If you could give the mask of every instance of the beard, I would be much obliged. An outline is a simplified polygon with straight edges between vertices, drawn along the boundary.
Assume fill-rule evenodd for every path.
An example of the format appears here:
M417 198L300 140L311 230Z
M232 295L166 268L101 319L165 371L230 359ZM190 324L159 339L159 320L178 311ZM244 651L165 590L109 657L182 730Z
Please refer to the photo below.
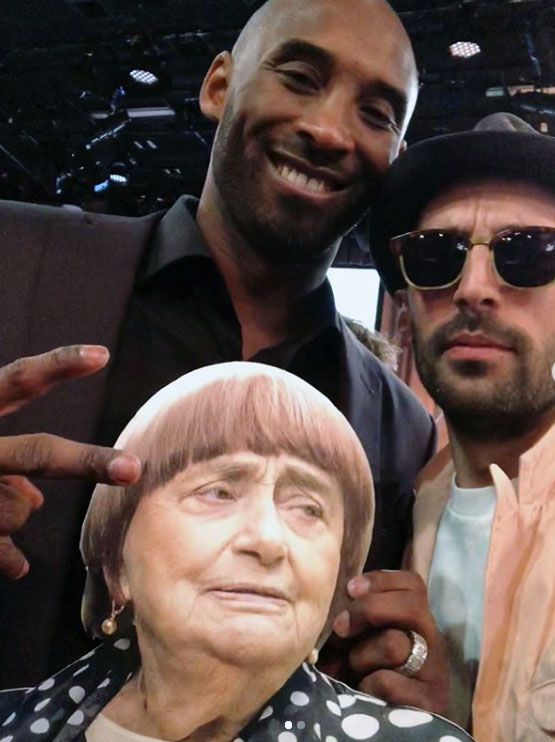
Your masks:
M240 119L228 104L225 109L214 140L212 163L213 177L224 209L234 228L255 252L269 262L277 265L304 264L320 261L326 253L335 253L341 237L351 229L365 214L378 184L379 175L377 170L368 173L366 177L357 176L357 184L347 188L343 198L338 198L333 207L325 208L299 196L278 193L269 180L267 170L270 166L263 135L257 136L257 156L249 158L246 154ZM315 151L313 146L292 135L292 141L286 143L287 151L317 166L325 164L321 159L332 155Z
M490 441L504 441L518 438L534 429L547 412L555 409L555 384L551 370L555 357L555 338L540 352L522 331L504 326L489 316L462 312L451 321L439 328L424 342L413 323L413 345L417 368L424 387L443 411L454 431L477 440ZM451 361L450 368L445 368L446 359L442 355L448 346L448 340L454 335L463 331L481 332L509 347L513 355L512 368L500 378L491 378L491 366L488 362L475 360Z

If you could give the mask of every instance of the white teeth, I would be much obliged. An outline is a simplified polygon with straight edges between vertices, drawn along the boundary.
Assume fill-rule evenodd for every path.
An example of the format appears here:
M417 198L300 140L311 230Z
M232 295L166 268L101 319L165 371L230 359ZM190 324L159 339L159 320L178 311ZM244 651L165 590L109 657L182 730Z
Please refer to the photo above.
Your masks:
M329 190L327 185L324 181L314 178L308 178L305 174L294 169L286 165L280 165L277 169L280 176L285 180L293 184L311 191L318 192L323 192Z

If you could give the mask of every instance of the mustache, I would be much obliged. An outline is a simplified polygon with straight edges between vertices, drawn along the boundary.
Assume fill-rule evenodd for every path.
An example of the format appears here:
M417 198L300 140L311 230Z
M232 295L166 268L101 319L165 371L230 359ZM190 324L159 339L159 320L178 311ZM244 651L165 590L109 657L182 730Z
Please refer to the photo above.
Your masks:
M523 333L513 327L509 328L487 313L470 313L463 310L451 320L437 329L430 338L427 344L433 354L440 355L448 348L451 340L454 336L463 332L475 333L479 332L519 353L525 351L528 345L527 339Z

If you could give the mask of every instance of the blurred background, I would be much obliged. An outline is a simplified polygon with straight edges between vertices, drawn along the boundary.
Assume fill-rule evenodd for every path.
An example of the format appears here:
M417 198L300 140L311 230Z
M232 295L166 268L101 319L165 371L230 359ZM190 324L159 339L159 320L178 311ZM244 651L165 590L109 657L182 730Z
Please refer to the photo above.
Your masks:
M204 178L212 137L212 127L199 113L197 99L200 82L214 55L223 48L230 48L248 17L262 4L259 0L2 0L0 34L0 197L126 215L138 215L169 206L182 192L199 193ZM544 0L437 1L391 0L412 38L421 74L421 96L408 134L409 144L433 135L471 128L483 116L498 110L515 112L543 133L555 133L555 3ZM396 337L396 314L390 302L379 294L379 282L372 267L363 223L344 239L331 277L340 311ZM398 373L417 389L409 348L404 346Z

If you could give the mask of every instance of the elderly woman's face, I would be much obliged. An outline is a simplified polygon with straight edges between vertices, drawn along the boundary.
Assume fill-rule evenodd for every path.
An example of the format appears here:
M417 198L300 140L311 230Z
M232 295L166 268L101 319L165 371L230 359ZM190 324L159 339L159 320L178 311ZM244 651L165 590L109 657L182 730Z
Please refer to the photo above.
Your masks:
M245 452L226 455L192 465L141 501L126 534L120 579L121 599L132 600L138 632L175 651L176 647L196 647L229 662L254 664L294 657L299 662L313 647L325 623L337 579L343 533L343 499L337 483L331 475L304 460L287 455L267 457Z

